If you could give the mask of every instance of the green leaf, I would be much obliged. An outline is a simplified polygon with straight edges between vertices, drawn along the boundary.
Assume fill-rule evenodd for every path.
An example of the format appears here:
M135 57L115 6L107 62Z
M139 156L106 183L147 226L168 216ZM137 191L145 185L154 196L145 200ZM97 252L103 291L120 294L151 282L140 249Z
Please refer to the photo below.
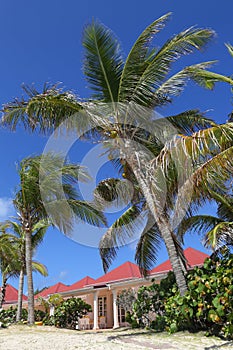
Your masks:
M212 302L212 303L216 309L217 308L220 306L220 297L218 296L214 298Z
M84 73L94 92L95 90L94 97L105 102L116 102L118 98L118 90L122 69L123 62L121 57L121 53L119 47L119 43L110 30L98 22L93 22L84 29L83 44L85 50Z

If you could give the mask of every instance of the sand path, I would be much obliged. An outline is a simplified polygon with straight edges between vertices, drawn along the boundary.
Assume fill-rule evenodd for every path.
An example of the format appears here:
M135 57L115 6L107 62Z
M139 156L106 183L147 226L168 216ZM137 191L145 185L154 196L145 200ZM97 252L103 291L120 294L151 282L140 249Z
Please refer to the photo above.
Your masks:
M148 331L118 329L120 330L105 330L97 332L91 331L74 331L49 327L39 326L31 327L14 325L6 329L0 329L0 350L65 350L82 349L118 350L122 349L133 350L142 349L173 350L177 349L182 350L210 350L219 349L224 350L233 349L233 341L223 341L214 337L207 338L202 334L177 333L172 335L165 333L152 333Z

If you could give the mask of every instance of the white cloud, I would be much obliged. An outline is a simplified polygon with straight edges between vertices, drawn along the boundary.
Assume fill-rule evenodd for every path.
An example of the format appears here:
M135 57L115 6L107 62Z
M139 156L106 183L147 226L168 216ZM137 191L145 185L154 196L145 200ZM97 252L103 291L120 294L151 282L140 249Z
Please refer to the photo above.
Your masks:
M9 217L13 215L14 214L14 210L13 203L11 198L3 197L1 198L0 196L0 221L3 221L9 219Z
M63 279L67 277L68 273L68 271L61 271L59 275L59 279Z

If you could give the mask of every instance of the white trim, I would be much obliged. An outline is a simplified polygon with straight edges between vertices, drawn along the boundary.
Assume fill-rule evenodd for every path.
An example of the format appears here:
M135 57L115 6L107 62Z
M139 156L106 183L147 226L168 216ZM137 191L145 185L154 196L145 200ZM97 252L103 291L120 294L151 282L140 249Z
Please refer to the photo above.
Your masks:
M116 329L114 328L119 328L118 312L117 297L117 290L115 289L112 290L113 298L113 322L114 320L113 328Z
M94 320L93 329L95 330L99 329L98 322L98 296L99 292L97 291L95 291L94 295L93 308L94 316Z

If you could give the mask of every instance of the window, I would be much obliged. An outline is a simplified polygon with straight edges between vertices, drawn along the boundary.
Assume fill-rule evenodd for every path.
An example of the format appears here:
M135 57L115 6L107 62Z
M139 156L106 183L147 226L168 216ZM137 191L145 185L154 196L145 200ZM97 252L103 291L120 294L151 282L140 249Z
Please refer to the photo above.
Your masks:
M120 324L126 322L125 317L125 310L121 307L118 305L118 321Z
M107 314L107 297L99 297L98 300L98 314L99 318L101 316L106 316Z

